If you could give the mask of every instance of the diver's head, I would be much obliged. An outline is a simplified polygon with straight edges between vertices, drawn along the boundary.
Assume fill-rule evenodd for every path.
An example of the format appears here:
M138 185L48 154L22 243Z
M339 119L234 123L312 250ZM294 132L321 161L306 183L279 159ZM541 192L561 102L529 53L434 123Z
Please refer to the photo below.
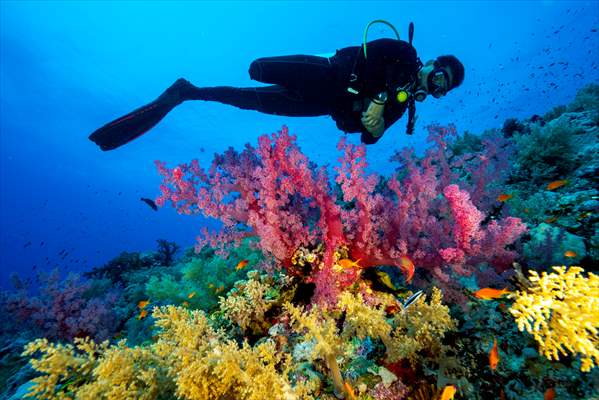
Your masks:
M428 60L418 72L418 84L417 89L414 95L416 101L423 101L426 97L429 94L436 98L444 97L448 91L460 85L463 81L465 73L463 65L454 55L444 55L438 57L434 60Z

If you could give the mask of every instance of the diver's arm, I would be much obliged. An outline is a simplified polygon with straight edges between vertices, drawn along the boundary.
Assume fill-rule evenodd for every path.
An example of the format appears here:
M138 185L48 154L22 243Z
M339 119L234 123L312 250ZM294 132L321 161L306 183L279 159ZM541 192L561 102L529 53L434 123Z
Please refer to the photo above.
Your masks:
M382 136L385 131L394 124L397 120L401 118L405 111L405 108L387 107L384 113L384 115L381 119L383 126L378 129L381 129L380 134L373 133L369 131L366 127L362 126L361 133L361 142L368 145L376 143Z
M362 114L361 123L373 136L381 136L384 131L385 124L383 116L387 99L387 92L381 92L371 100L366 110Z

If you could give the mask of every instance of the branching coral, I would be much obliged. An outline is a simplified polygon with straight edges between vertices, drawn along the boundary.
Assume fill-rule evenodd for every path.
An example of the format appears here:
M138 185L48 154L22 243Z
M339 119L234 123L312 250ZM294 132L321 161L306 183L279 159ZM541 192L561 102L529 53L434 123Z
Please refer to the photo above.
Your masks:
M531 133L526 135L519 134L514 136L517 149L516 166L514 173L515 178L524 181L528 186L532 180L536 185L566 176L570 173L575 165L575 153L574 138L580 131L580 127L574 127L563 119L559 119L543 127L537 126L532 126Z
M70 274L62 280L58 269L47 275L43 274L38 275L39 285L37 292L33 297L24 287L16 293L8 295L4 302L3 308L18 322L21 330L31 329L37 333L41 333L50 339L71 340L76 337L84 337L89 336L97 340L105 340L112 336L120 321L120 316L114 311L114 306L121 294L120 289L110 289L96 294L91 282L83 280L76 274Z
M396 315L393 322L395 328L392 333L391 347L388 351L388 357L391 362L402 359L409 359L414 363L416 359L416 353L424 349L433 355L442 353L442 340L446 332L456 328L456 321L451 318L448 307L442 304L442 294L439 289L433 288L431 300L427 303L424 295L404 311Z
M77 391L76 399L128 399L133 398L143 400L148 400L165 398L173 394L174 386L167 376L167 364L152 351L151 347L127 347L124 340L117 345L112 346L105 351L92 372L92 381L80 387Z
M282 399L311 399L309 384L305 382L292 382L289 377L291 370L291 357L277 351L275 343L269 340L263 341L254 346L244 343L241 347L234 341L226 339L223 333L212 328L205 314L200 311L190 311L179 307L169 306L154 309L153 314L159 331L155 345L140 347L127 347L124 341L109 347L107 342L99 345L90 340L77 339L75 345L50 344L47 340L41 339L30 343L23 354L27 356L34 356L40 352L42 356L31 360L32 367L43 375L35 379L30 396L40 399L98 399L161 399L177 397L190 400L219 399L261 400L267 398Z
M155 348L157 353L165 358L170 366L170 374L176 384L176 394L180 397L188 399L236 399L259 400L266 398L292 399L294 391L288 377L290 366L290 357L277 352L273 342L266 341L252 347L245 342L241 348L234 341L226 340L222 334L211 327L207 318L201 311L189 311L182 308L170 306L153 311L157 326L163 328Z
M164 398L168 393L172 393L172 385L166 379L166 365L147 347L126 347L124 340L115 346L108 347L108 342L97 344L91 339L75 339L75 345L52 344L45 339L39 339L26 345L23 355L34 356L39 354L39 358L34 358L30 361L32 368L43 375L33 379L33 385L27 396L42 399L75 399L89 400L101 398L112 399L151 399Z
M565 355L569 353L581 355L581 370L586 372L599 363L599 276L589 272L587 278L582 274L584 270L579 267L553 267L554 272L549 273L543 272L540 277L536 271L530 271L531 287L525 291L518 291L514 296L516 300L510 310L516 321L520 330L525 330L533 335L538 343L540 353L549 359L559 360L559 354Z
M341 191L340 196L332 189L331 178L324 167L317 168L303 153L286 127L276 134L260 136L257 149L248 144L241 154L232 149L221 155L217 155L208 170L202 169L197 160L170 169L163 163L156 163L164 182L160 187L162 194L156 201L160 206L170 202L182 214L201 214L222 220L224 227L220 238L236 242L249 235L260 237L259 248L279 261L281 267L291 267L293 256L299 247L314 249L322 245L322 264L310 271L306 280L315 283L315 298L320 304L335 305L339 291L337 273L333 270L335 251L346 246L351 259L358 260L363 268L384 265L402 266L402 257L409 257L415 264L447 282L451 278L442 270L447 264L446 259L450 258L453 270L459 274L467 274L487 254L494 254L490 263L501 268L512 263L516 254L504 249L526 229L518 219L495 222L487 228L481 225L484 219L469 195L485 191L497 165L491 162L491 156L502 152L498 149L477 156L480 161L475 171L465 171L470 178L465 181L451 171L457 164L445 155L445 136L455 134L455 127L431 126L429 140L436 143L423 160L417 160L412 150L395 157L403 165L398 174L388 178L367 172L366 148L340 140L338 147L342 154L334 179ZM479 218L468 218L475 210ZM465 191L462 185L474 188ZM455 181L461 186L449 185Z
M34 385L28 394L29 397L33 397L46 399L67 398L73 394L73 387L68 384L76 376L79 384L84 383L91 378L91 373L97 362L97 355L106 350L109 343L105 342L99 345L88 339L80 339L76 338L75 345L68 344L64 345L49 343L47 339L37 339L26 346L22 356L33 356L41 352L40 358L29 360L32 368L43 375L33 379Z
M330 375L334 385L338 393L344 392L343 381L337 360L337 358L342 352L343 344L339 335L335 319L327 313L324 313L316 306L307 312L300 308L288 303L284 306L291 317L291 324L299 333L303 334L306 341L310 341L314 343L313 350L311 356L313 359L322 358L326 363L330 371Z
M373 307L366 305L359 294L354 295L346 291L339 297L338 307L345 312L345 319L343 327L343 337L348 338L355 336L362 340L367 336L373 339L380 339L387 344L392 327L386 318L385 311L386 304L382 304L377 307Z
M271 287L261 281L258 272L252 270L248 275L249 279L242 284L237 285L227 297L220 297L219 303L221 310L226 318L235 323L245 330L253 325L255 331L259 331L264 322L264 318L265 314L272 305L272 299L269 299L267 295Z
M389 360L394 361L405 358L415 359L416 352L426 348L433 352L441 352L441 341L446 331L456 328L455 321L449 316L449 308L441 304L442 296L440 290L434 287L430 303L425 302L425 295L407 309L399 312L393 320L387 319L384 311L386 306L385 299L379 306L367 306L361 296L345 292L340 295L336 311L323 311L315 306L308 312L289 304L285 306L291 317L291 322L297 332L304 335L304 339L314 343L312 358L325 360L330 371L330 376L337 391L343 392L343 381L337 359L343 354L344 345L351 337L380 339L386 347ZM339 332L335 317L339 312L343 312L343 327Z

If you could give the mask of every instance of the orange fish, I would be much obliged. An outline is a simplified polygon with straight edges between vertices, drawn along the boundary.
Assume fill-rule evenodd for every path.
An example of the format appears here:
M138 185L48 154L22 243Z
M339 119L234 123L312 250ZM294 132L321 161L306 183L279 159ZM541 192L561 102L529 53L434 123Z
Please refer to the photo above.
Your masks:
M524 213L528 213L531 211L527 208L524 208L523 212L524 210Z
M474 296L480 299L487 300L489 300L496 299L504 295L509 293L510 292L506 288L499 290L500 289L486 288L482 288L474 293Z
M443 391L439 400L450 400L454 399L454 396L456 392L456 387L453 385L447 385L443 390Z
M547 389L544 394L544 400L554 400L556 395L555 389L553 387L548 389Z
M189 303L186 301L185 300L182 304L182 306L187 307L189 306Z
M566 250L568 251L564 252L564 256L566 257L573 258L577 256L577 253L571 250Z
M143 309L140 313L137 318L140 320L146 317L147 315L147 310Z
M249 260L245 259L244 259L240 261L239 262L235 268L237 271L243 269L249 262Z
M497 342L494 338L494 343L492 348L489 354L489 363L491 370L495 370L497 366L500 359L497 346Z
M192 299L196 294L195 290L194 292L193 290L192 292L188 294L187 298L190 299Z
M544 220L547 223L552 223L556 221L557 221L557 217L553 216L551 217L549 217Z
M357 400L354 392L352 388L348 382L346 381L345 380L344 385L345 389L348 394L350 399L353 400Z
M568 183L568 180L564 179L562 180L557 180L549 183L546 187L547 190L553 190L558 188Z
M500 202L504 202L512 198L514 196L511 194L500 194L497 198L498 201Z
M404 273L406 283L410 283L414 275L415 269L414 263L412 261L409 257L405 256L401 256L400 259L400 267Z
M224 285L223 285L219 286L219 287L215 289L215 293L217 294L223 291L224 291Z
M150 303L149 300L145 300L143 301L139 301L138 304L138 308L143 309Z
M346 258L345 258L338 261L337 264L343 268L344 269L356 268L360 269L361 267L359 264L360 259L354 261L350 259Z

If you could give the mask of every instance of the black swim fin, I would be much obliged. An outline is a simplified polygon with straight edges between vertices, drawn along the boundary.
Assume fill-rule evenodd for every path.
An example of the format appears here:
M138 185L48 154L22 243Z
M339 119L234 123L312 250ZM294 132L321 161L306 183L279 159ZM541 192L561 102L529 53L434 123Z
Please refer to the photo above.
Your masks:
M148 131L160 121L175 107L180 104L185 100L182 95L182 89L192 86L187 80L180 78L160 95L157 99L99 128L90 135L89 139L97 144L104 151L115 149L135 139Z

